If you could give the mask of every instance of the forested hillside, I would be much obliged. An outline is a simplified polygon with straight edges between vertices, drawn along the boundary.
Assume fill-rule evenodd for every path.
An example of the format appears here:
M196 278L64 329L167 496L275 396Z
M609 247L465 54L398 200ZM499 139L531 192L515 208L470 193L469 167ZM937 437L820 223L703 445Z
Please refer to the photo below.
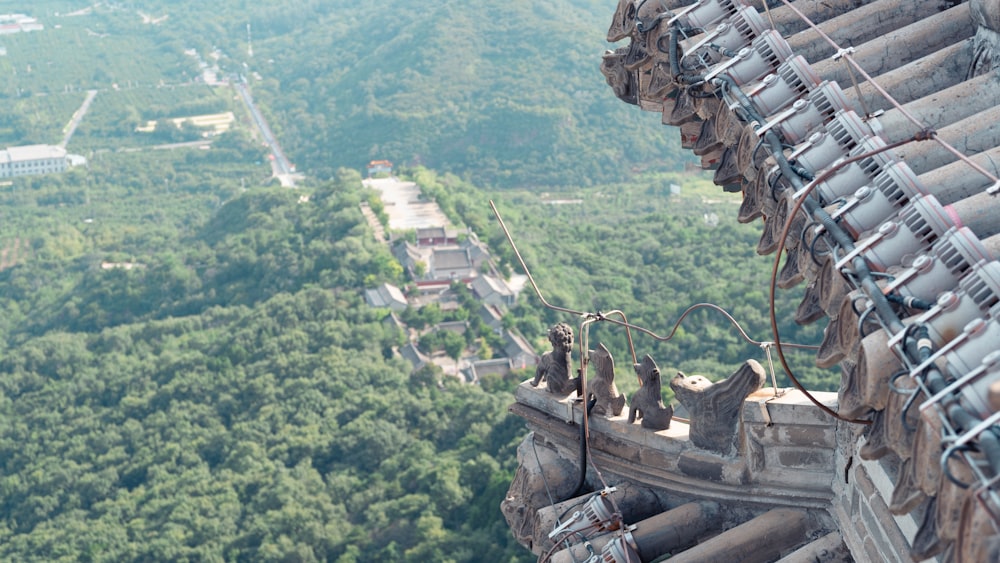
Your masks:
M402 364L383 358L380 347L399 337L382 329L377 312L364 309L353 295L339 296L319 288L279 295L252 307L211 308L198 315L110 328L95 334L52 332L5 354L3 361L0 502L0 558L7 560L270 560L476 561L474 554L504 546L507 533L495 513L508 479L499 467L514 455L511 442L523 431L512 421L502 421L503 397L486 395L478 387L428 385L409 380Z
M299 169L324 178L341 166L358 169L372 159L388 159L403 165L420 165L459 173L482 184L515 187L570 186L622 180L640 169L677 170L681 163L674 135L636 137L629 134L641 119L654 124L659 118L630 111L614 98L599 69L608 23L608 0L470 2L459 0L381 0L364 4L343 0L260 3L230 0L201 4L160 0L140 3L153 13L171 15L155 32L165 37L180 33L179 25L191 46L221 46L230 70L247 74L256 95L265 100L276 130ZM251 25L253 57L247 55L247 23Z
M49 19L46 32L7 37L9 56L0 58L0 71L18 77L0 87L0 97L14 99L33 94L51 95L90 88L124 90L175 85L199 78L197 63L183 52L191 48L227 75L245 77L296 167L314 177L331 177L338 167L361 168L371 159L389 159L399 164L456 172L483 185L531 188L584 185L623 180L642 170L678 170L682 164L675 135L637 137L629 134L642 119L653 125L659 117L629 110L615 99L599 70L608 22L608 2L597 0L466 2L458 0L381 0L366 5L340 0L259 3L235 0L200 3L159 0L90 4L68 0L32 2L31 14ZM12 119L17 130L34 138L39 117L33 106ZM118 110L107 128L135 126L140 115ZM5 1L12 11L29 11L27 6ZM34 54L27 58L18 46Z
M201 223L163 213L162 235L136 224L128 254L132 267L101 268L116 242L83 236L74 247L45 232L45 223L65 223L87 203L36 207L61 184L15 182L5 199L39 215L20 224L29 241L18 265L0 271L0 310L4 311L0 369L0 560L297 560L476 561L480 552L496 553L500 560L520 556L496 510L507 484L521 425L503 417L510 395L449 383L439 387L433 374L411 379L408 365L390 355L404 335L381 322L387 311L367 308L358 296L365 279L390 280L398 273L386 248L375 244L357 206L365 195L356 172L314 190L306 202L295 192L274 188L237 195Z
M382 9L363 11L345 23L336 9L318 18L311 43L330 54L327 65L315 70L314 57L277 37L262 48L274 53L276 83L261 84L274 93L275 108L290 127L289 136L303 139L306 161L357 167L353 160L381 157L457 172L487 184L521 187L585 185L628 177L635 168L677 169L681 162L674 157L677 141L672 136L639 138L628 134L642 118L653 123L658 118L615 106L598 68L607 24L607 2L560 0L542 3L520 0L486 3L447 0L443 2L385 2ZM304 107L312 114L321 106L328 122L299 118Z

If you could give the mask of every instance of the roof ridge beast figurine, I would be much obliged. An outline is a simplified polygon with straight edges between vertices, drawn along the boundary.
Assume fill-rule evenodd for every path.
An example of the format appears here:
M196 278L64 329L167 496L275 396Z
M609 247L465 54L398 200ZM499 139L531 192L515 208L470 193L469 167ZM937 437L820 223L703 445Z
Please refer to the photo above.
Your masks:
M537 386L544 379L547 383L547 390L552 394L567 395L575 391L580 393L580 377L570 378L572 367L573 330L568 324L560 322L550 328L548 338L552 346L553 350L543 354L536 369L536 374L530 385Z

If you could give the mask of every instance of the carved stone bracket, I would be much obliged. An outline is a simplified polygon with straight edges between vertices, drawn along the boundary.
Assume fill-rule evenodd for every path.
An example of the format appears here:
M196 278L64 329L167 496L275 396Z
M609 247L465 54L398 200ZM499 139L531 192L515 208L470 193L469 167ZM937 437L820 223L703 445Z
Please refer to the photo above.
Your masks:
M695 446L728 456L734 451L737 428L743 402L749 395L762 387L766 379L765 369L755 360L748 360L728 378L715 384L702 376L686 376L680 372L670 381L670 386L679 402L685 406L690 414L690 439Z
M552 445L533 432L522 441L517 450L518 468L500 508L516 539L528 549L532 549L535 538L534 524L536 511L541 508L568 498L576 487L575 475L578 471L574 464L559 454Z
M966 77L971 78L986 73L1000 65L1000 5L996 1L984 0L971 0L970 5L972 15L974 20L978 25L977 31L973 39L974 47L973 59Z

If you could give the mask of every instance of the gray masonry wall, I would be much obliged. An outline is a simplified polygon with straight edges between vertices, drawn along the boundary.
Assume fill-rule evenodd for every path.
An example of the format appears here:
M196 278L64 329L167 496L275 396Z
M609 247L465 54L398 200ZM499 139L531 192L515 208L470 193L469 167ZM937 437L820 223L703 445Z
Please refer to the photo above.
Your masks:
M896 470L892 460L863 461L856 451L864 444L862 427L836 421L796 390L785 390L776 398L773 389L767 388L754 393L744 401L739 422L737 454L723 456L693 447L688 438L688 425L675 420L667 430L653 431L627 422L627 409L619 417L590 417L590 456L608 481L620 485L647 487L658 494L648 500L658 508L700 499L717 501L740 514L757 514L776 507L807 508L826 514L830 531L839 531L857 561L910 562L909 545L919 525L912 516L895 517L888 511ZM561 398L524 382L519 386L511 412L525 418L534 435L528 438L551 448L545 456L557 455L560 471L549 475L549 487L558 488L557 479L573 483L579 473L579 438L582 415L581 403L567 397ZM549 499L536 497L522 517L538 522L538 510L546 511ZM836 393L814 393L818 400L836 411ZM592 488L599 489L591 468L586 477ZM521 460L521 465L536 465L533 460ZM545 537L542 530L533 532L533 537ZM563 483L563 490L572 490L572 483ZM643 518L651 511L646 506Z

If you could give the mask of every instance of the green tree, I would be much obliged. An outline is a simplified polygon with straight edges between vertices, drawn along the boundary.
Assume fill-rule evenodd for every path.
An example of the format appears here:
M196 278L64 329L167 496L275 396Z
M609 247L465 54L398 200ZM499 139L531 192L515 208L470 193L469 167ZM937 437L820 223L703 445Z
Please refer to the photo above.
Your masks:
M448 330L443 330L443 341L442 346L447 355L457 362L465 349L466 343L463 336L455 332Z

